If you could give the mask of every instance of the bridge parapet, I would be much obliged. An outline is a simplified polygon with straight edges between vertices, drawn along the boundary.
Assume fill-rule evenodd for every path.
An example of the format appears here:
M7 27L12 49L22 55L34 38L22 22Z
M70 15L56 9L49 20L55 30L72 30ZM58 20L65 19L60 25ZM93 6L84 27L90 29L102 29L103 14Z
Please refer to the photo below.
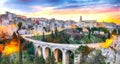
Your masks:
M39 46L43 49L39 50L36 51L39 51L40 54L39 55L42 53L43 53L43 56L46 60L46 54L45 56L46 52L46 48L51 48L49 49L53 52L57 49L61 50L61 51L63 55L62 57L63 57L62 61L63 59L63 63L61 64L67 64L70 62L66 61L67 56L66 58L67 53L66 55L67 51L72 51L75 55L75 50L80 46L86 46L94 48L99 48L101 43L85 44L63 44L48 42L44 42L39 40L38 42L38 40L34 40L30 38L26 38L28 37L32 37L34 35L32 34L28 35L22 35L23 38L28 41L33 42L33 43L35 47L36 50ZM40 51L41 51L41 52L40 53Z

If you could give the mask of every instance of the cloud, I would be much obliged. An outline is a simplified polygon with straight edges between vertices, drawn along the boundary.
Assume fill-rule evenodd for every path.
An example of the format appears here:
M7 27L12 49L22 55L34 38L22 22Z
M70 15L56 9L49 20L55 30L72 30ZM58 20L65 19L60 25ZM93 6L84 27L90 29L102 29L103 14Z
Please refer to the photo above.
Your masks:
M115 8L119 8L120 6L120 1L114 0L77 0L71 1L72 0L68 1L62 5L61 5L54 9L65 9L74 8L72 9L79 8L98 8L100 7L107 8L105 7L109 8L110 7Z
M37 9L38 10L30 8L33 6L46 7L53 7L55 9L59 9L57 10L62 9L69 9L84 8L95 8L93 7L97 8L102 6L105 7L112 7L116 8L120 7L120 1L118 0L7 0L4 5L5 6L10 8L19 10L29 12L34 12L39 10Z
M0 0L0 7L2 7L6 1L7 0Z
M17 14L22 14L26 13L20 10L15 10L13 9L0 7L0 11L1 9L0 13L5 13L7 11Z

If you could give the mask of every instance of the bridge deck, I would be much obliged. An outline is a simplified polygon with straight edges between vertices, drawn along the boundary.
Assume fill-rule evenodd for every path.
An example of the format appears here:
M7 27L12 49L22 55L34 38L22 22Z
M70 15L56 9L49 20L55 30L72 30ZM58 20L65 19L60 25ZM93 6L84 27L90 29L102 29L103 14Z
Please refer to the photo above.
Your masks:
M33 44L36 44L40 45L38 44L43 45L47 45L56 47L60 47L72 49L77 49L79 46L84 45L84 46L87 45L89 47L96 48L100 48L101 47L100 44L102 43L98 43L86 44L62 44L49 42L45 42L41 41L28 38L26 37L29 36L30 37L34 35L32 34L28 34L30 35L22 35L23 38L29 41L33 42Z

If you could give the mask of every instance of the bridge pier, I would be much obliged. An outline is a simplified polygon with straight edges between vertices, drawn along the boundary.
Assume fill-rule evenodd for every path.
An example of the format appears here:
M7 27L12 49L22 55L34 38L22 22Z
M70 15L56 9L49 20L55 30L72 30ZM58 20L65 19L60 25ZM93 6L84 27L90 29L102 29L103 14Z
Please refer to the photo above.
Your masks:
M67 64L66 61L67 63L66 58L66 50L63 50L62 53L63 54L62 57L62 64Z
M70 50L73 54L76 54L74 52L74 50L64 49L66 48L61 48L57 47L56 49L56 47L52 47L48 45L34 45L35 47L35 54L39 54L37 55L39 56L43 55L43 59L44 57L45 61L50 53L52 54L52 51L53 52L55 60L55 62L62 61L62 64L69 64L70 63L69 59L70 61ZM62 55L62 59L60 60L59 61L60 57L59 56L61 51ZM76 57L75 59L75 55L74 56L74 64L76 64L76 61L75 60L78 58ZM50 50L51 52L49 52ZM77 60L77 62L78 62L78 61Z
M36 51L35 53L39 55L38 56L44 55L43 56L43 58L46 60L48 56L48 55L53 52L54 54L55 62L63 61L62 62L62 64L69 64L70 62L69 61L70 57L70 53L69 52L67 52L71 50L63 49L61 49L47 46L40 45L38 46L39 45L35 46L36 48L35 47ZM61 60L58 59L60 59L59 55L61 54L62 56ZM49 52L50 50L52 52L49 53ZM75 61L74 64L76 63ZM47 48L48 48L48 49L47 50ZM72 52L74 51L71 51ZM73 53L73 54L74 54L75 53ZM48 51L48 50L49 50L49 51Z
M45 53L46 51L45 50L46 46L45 48L43 45L42 50L43 57L46 61L46 57Z
M81 58L82 54L75 54L74 57L74 64L79 64L81 59L83 58Z
M68 51L72 51L73 52L78 46L79 45L73 46L74 45L69 45L69 46L65 44L63 45L59 44L55 44L46 42L39 41L39 42L35 40L31 40L33 39L22 37L29 41L33 42L35 49L34 47L35 51L35 56L37 54L39 56L43 55L43 58L46 60L49 54L51 53L51 54L55 52L56 48L57 49L56 54L54 54L55 59L56 57L55 61L57 62L60 61L61 62L62 60L62 64L69 64L69 60L70 56L69 58L70 54L69 56ZM52 52L49 52L50 50ZM68 47L67 48L67 46L68 46ZM47 48L48 48L48 49L47 50ZM49 51L48 50L49 48ZM61 55L61 56L60 57L60 55Z
M79 46L86 46L87 45L88 47L91 47L91 48L99 48L99 47L102 47L100 46L101 43L94 43L94 44L58 44L56 43L55 45L54 43L49 43L49 42L42 42L42 41L38 41L33 39L34 39L28 38L26 36L30 36L30 37L34 35L24 35L22 36L23 38L28 41L33 42L34 46L35 46L35 54L38 53L39 55L41 55L41 53L43 54L43 56L46 59L47 56L46 56L46 53L45 53L46 51L45 51L45 47L49 47L51 49L51 52L54 52L55 49L59 49L62 52L62 59L59 60L62 60L62 64L69 64L69 62L68 62L70 59L68 60L69 57L71 56L69 54L67 55L68 52L67 51L69 50L69 51L72 51L74 55L74 64L78 64L81 58L80 54L76 54L74 52ZM40 46L42 48L42 52L40 52L41 50L37 47ZM69 57L66 57L66 56L69 56ZM38 49L37 48L38 48ZM39 52L38 52L39 51Z

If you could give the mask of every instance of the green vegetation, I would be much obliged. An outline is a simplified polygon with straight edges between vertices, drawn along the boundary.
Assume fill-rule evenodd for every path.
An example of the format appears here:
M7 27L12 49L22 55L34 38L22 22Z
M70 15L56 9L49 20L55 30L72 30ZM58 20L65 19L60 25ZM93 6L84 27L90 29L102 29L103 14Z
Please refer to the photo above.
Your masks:
M33 64L34 56L35 58L34 53L34 47L32 43L31 42L25 43L25 41L26 40L22 39L21 40L22 43L20 44L25 44L23 46L25 47L23 49L25 50L22 50L22 63L25 64ZM19 64L19 51L18 53L14 53L10 55L6 56L3 57L1 52L0 55L0 64Z
M88 46L79 46L79 48L77 48L75 52L76 54L80 54L80 53L85 51L85 50L89 48Z
M41 38L41 36L40 35L32 37L36 40L40 40Z
M68 43L69 35L64 34L61 30L61 32L58 32L56 28L56 33L55 31L53 34L53 30L50 35L44 35L44 32L43 35L40 37L42 37L41 40L47 42L60 43L58 42L63 43Z
M92 38L89 39L88 35L84 35L82 39L81 40L82 43L92 43L103 42L103 40L91 34L90 37Z
M36 53L33 52L35 52L33 43L31 42L27 42L25 43L24 44L24 50L22 50L22 63L25 64L56 64L54 61L54 57L53 53L49 52L50 53L45 61L44 57L43 59L43 55L39 56L34 54ZM0 54L0 64L19 64L19 51L18 53L14 53L8 56L3 57L1 53Z
M26 43L24 47L27 51L28 57L29 55L29 60L33 61L34 59L35 54L33 53L35 52L33 43L31 42L27 42L29 43Z
M47 58L46 57L46 62L44 63L49 64L55 64L54 60L55 60L53 53L50 52Z
M35 57L34 64L45 64L45 61L42 54L40 57L39 57L37 54Z
M40 39L43 41L48 42L58 43L65 44L79 44L83 43L81 44L92 43L105 42L106 39L109 38L110 38L110 33L108 29L101 27L97 28L95 27L91 28L87 27L86 30L87 28L88 32L84 32L83 33L82 28L70 29L68 29L58 32L57 28L56 28L54 33L52 30L50 35L45 35L44 31L43 34L44 35L38 36L34 36L33 39L41 40ZM99 33L101 32L103 32L103 34ZM96 33L97 31L98 33Z
M58 62L55 64L62 64L62 62Z
M3 59L0 60L0 64L19 64L19 53L13 53L13 54L9 56L1 57ZM26 51L22 51L23 54L22 57L23 64L33 64L29 59L29 57Z
M61 43L65 44L63 43L70 44L76 44L85 43L83 44L90 43L102 42L111 35L105 28L103 29L104 28L99 28L100 29L98 30L98 28L88 28L89 29L88 31L90 32L84 32L83 33L82 28L78 28L74 30L73 29L73 33L71 32L68 33L67 30L65 30L58 32L57 27L54 33L52 30L50 35L45 35L44 31L43 33L44 34L40 36L40 35L32 37L37 40L39 40L41 39L43 41L57 43ZM63 59L59 58L60 62L53 62L55 61L54 57L53 52L49 52L49 56L45 59L47 60L44 59L42 55L41 56L35 55L35 53L33 52L35 52L33 43L32 42L28 42L24 43L26 41L23 39L21 39L22 45L24 45L24 50L22 50L22 60L23 64L62 64L62 60ZM80 64L96 64L94 63L101 64L105 64L104 59L106 58L101 55L101 51L97 49L90 48L86 46L81 46L74 52L77 54L82 54L82 61L80 58ZM2 58L2 54L0 54L0 64L19 64L19 53L15 53L9 56L3 57ZM106 34L101 35L95 34L95 31L100 31L102 31ZM69 60L71 64L72 64L74 60L74 56L71 56ZM114 30L113 29L112 34L116 34L116 30ZM89 58L88 56L89 55L93 58ZM77 32L78 29L78 34ZM81 32L82 34L79 33ZM72 30L71 28L70 30ZM94 53L95 51L95 55ZM87 59L87 63L86 61ZM76 34L78 35L75 35Z
M112 32L112 34L117 35L117 30L115 28Z
M68 51L69 55L69 64L74 64L74 53L72 51Z

